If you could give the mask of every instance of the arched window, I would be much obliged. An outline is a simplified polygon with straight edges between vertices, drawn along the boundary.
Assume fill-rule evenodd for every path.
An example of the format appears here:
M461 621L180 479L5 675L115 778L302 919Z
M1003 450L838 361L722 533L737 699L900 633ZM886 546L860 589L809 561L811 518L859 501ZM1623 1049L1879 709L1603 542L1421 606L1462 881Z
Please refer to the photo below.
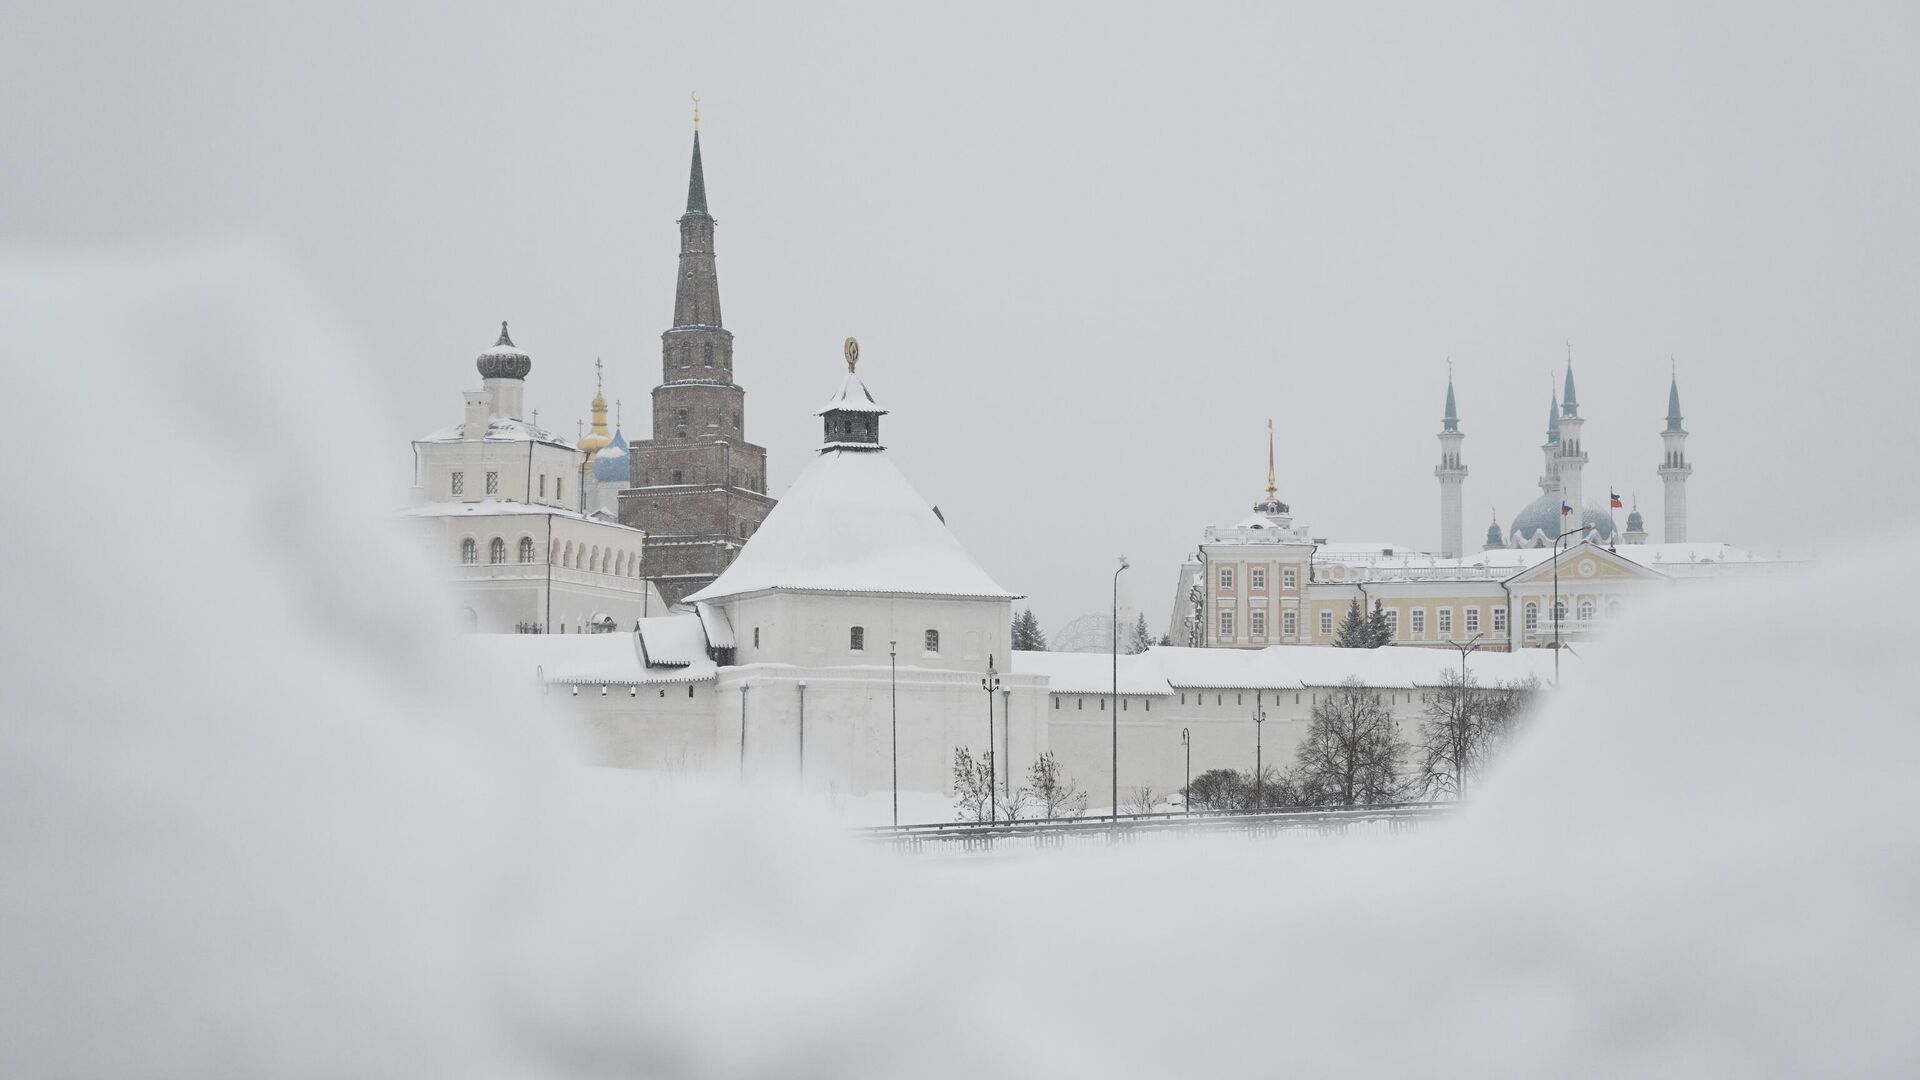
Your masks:
M1524 628L1530 632L1537 630L1539 610L1537 603L1530 602L1525 605L1524 614Z
M859 652L864 650L864 626L852 626L849 632L849 651Z
M506 560L506 549L504 539L500 537L495 537L490 541L489 550L489 564L503 564Z
M535 546L533 540L529 535L520 539L518 547L518 557L520 563L532 563L534 559Z
M474 538L469 537L462 540L460 552L460 560L462 564L471 565L477 563L477 544Z
M1553 607L1555 623L1564 623L1566 620L1566 613L1567 609L1564 601L1556 601Z
M572 568L574 564L574 547L573 542L569 540L566 544L563 552L562 561L562 566L568 568Z
M597 573L601 571L601 553L596 544L591 550L587 565L588 571Z
M1622 605L1620 600L1616 598L1609 601L1607 607L1607 617L1611 619L1620 616L1622 609Z
M929 654L938 654L940 650L940 632L936 629L927 629L924 634L925 652Z
M1580 621L1590 621L1594 618L1595 612L1595 607L1594 602L1590 599L1585 599L1580 602L1578 609Z

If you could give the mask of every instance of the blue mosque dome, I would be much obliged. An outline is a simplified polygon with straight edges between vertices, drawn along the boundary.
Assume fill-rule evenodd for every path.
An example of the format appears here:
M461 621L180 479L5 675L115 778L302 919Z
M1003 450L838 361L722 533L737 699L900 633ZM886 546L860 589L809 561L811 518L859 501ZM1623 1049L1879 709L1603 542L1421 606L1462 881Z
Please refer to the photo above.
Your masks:
M1558 492L1541 495L1525 507L1514 520L1509 530L1509 542L1516 547L1544 546L1566 529L1560 523L1561 496ZM1590 501L1581 510L1582 523L1594 527L1588 538L1603 543L1611 543L1615 540L1616 526L1609 512Z
M1489 548L1499 548L1505 546L1499 524L1495 521L1489 524L1486 535L1486 543Z
M624 484L630 481L629 462L629 446L622 433L617 428L611 442L596 453L593 467L595 481L603 483L612 482Z
M1627 533L1645 533L1643 518L1637 507L1629 513L1626 528Z

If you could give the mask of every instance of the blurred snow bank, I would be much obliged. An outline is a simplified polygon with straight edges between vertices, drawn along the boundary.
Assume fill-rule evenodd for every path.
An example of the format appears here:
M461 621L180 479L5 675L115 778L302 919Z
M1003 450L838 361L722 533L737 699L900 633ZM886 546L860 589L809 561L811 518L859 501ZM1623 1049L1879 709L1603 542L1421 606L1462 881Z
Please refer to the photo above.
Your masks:
M7 383L24 403L0 434L17 479L4 544L9 615L0 631L0 859L0 1074L12 1076L960 1076L1855 1074L1919 1071L1920 839L1904 782L1920 747L1920 722L1904 666L1920 643L1904 608L1920 590L1913 567L1832 560L1811 580L1675 599L1657 628L1587 651L1583 687L1567 691L1459 821L1402 843L1277 849L1215 844L1074 859L925 864L852 848L810 811L765 796L586 769L521 685L492 683L447 661L425 569L389 532L377 497L403 448L374 445L361 419L377 388L271 261L246 251L128 265L0 268Z

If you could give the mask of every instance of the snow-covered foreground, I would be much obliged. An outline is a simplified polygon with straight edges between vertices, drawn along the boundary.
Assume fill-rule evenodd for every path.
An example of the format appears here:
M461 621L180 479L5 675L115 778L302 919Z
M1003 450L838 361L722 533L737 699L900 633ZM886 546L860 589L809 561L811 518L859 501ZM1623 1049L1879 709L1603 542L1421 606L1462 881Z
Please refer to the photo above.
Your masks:
M848 841L828 808L720 785L639 786L582 766L567 736L534 723L530 688L461 672L443 653L422 566L385 531L373 489L394 455L363 437L364 378L271 265L253 257L214 256L53 281L0 268L9 383L38 400L91 404L93 432L138 438L142 481L114 486L110 511L129 537L113 551L64 526L104 512L93 489L61 480L31 485L0 546L12 574L0 641L0 860L0 1076L601 1076L1824 1075L1920 1073L1920 833L1906 788L1920 733L1906 666L1920 648L1907 608L1920 586L1910 559L1864 567L1836 554L1814 580L1680 598L1587 652L1583 687L1557 699L1494 779L1455 818L1390 843L1274 845L1200 841L1066 859L909 860ZM56 463L72 438L40 407L0 428L6 461ZM1842 632L1804 633L1811 611L1846 612Z

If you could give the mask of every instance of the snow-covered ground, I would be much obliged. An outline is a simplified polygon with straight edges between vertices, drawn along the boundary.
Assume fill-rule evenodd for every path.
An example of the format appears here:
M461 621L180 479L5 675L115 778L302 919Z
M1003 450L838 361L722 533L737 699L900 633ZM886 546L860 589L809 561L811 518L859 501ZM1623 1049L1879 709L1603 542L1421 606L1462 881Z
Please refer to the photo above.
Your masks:
M89 433L137 439L141 471L110 494L56 477L19 490L0 551L12 571L0 634L0 1076L1300 1076L1914 1075L1920 1072L1920 837L1907 788L1920 732L1907 666L1920 644L1909 610L1920 581L1912 560L1858 561L1836 550L1811 578L1675 598L1585 653L1584 679L1559 697L1471 804L1446 822L1392 842L1265 846L1214 839L1063 859L903 860L845 837L853 808L719 784L641 785L584 765L568 736L540 725L521 679L473 680L450 661L418 556L388 529L378 481L394 450L370 443L359 409L379 395L275 265L240 252L97 271L0 266L7 378L17 394L89 406ZM0 426L4 461L57 462L75 434L55 408L34 408ZM126 528L125 542L105 550L72 523ZM1811 612L1845 612L1835 632L1807 633Z

